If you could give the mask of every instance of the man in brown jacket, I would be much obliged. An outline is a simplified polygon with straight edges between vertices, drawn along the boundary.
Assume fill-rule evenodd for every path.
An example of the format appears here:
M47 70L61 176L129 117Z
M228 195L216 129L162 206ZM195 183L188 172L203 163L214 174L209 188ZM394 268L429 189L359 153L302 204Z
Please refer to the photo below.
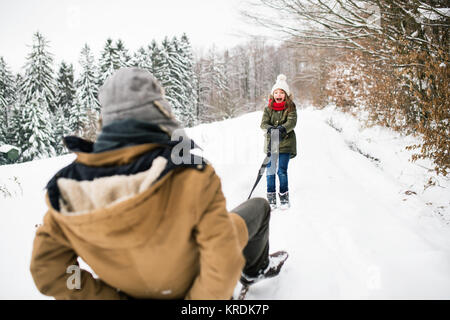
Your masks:
M278 274L287 256L283 251L269 257L269 232L270 207L264 198L250 199L231 212L227 211L220 180L213 168L202 159L176 147L178 142L170 139L179 128L158 82L149 72L135 68L122 68L111 76L100 89L99 98L102 108L103 128L96 142L92 143L73 136L65 138L65 143L77 156L75 161L58 172L48 183L46 198L48 209L43 225L36 232L30 269L37 288L44 294L60 299L121 299L128 298L167 299L230 299L239 278L242 282L250 283ZM79 268L77 257L82 258L92 269L97 276ZM187 157L190 161L179 162Z

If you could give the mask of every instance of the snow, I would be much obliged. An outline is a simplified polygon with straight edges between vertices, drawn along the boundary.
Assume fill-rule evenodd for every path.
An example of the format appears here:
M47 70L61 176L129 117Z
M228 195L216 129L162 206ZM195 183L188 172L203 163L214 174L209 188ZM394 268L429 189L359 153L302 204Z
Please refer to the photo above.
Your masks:
M387 129L376 127L365 129L355 120L331 107L321 110L306 107L298 110L298 123L296 129L298 144L298 156L290 161L288 172L291 203L291 208L285 211L277 210L272 213L270 242L271 252L283 249L290 253L279 277L263 281L252 286L247 295L248 299L450 299L450 238L449 179L439 177L427 169L432 165L424 161L413 163L409 161L412 151L405 151L404 146L417 142L417 138L400 135ZM46 299L36 290L29 271L32 243L37 224L41 223L45 213L44 186L53 174L73 160L73 154L50 159L0 167L0 186L16 177L22 191L7 197L0 196L0 203L2 215L0 253L2 260L0 276L0 299ZM240 117L187 129L188 134L204 149L203 154L211 163L220 177L229 211L247 199L263 157L263 132L258 128L263 112L253 112ZM252 196L265 197L266 184L263 178ZM431 179L434 185L426 184Z
M450 8L435 8L428 6L426 6L426 7L418 9L420 14L426 19L434 21L438 20L442 20L446 19L443 17L450 17Z
M20 149L14 146L6 144L0 146L0 152L3 153L7 153L12 150L14 149L20 152Z
M41 224L46 210L46 206L44 201L45 185L56 172L74 159L73 155L66 156L43 160L39 160L15 165L8 165L0 166L0 188L5 185L14 192L13 196L4 198L0 191L0 203L2 223L0 225L0 254L1 258L0 293L0 299L40 299L47 298L38 292L34 285L29 269L33 239L37 225ZM13 183L14 179L19 182Z

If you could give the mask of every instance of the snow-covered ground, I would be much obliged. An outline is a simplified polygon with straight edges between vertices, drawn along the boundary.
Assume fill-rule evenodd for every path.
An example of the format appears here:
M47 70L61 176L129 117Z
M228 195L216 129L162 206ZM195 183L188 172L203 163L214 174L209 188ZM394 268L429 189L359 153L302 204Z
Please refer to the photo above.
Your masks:
M354 119L331 108L320 110L299 107L297 128L298 156L289 163L289 181L291 208L285 211L274 211L271 222L271 251L286 249L290 255L279 277L253 285L247 295L248 299L450 299L450 181L428 170L432 165L426 161L409 163L411 153L403 148L414 143L415 138L402 136L387 129L376 127L363 130ZM0 226L0 299L47 299L36 290L29 271L29 264L34 233L45 212L44 193L45 184L55 172L72 161L73 155L15 165L0 167L0 201L2 222ZM264 156L263 149L263 133L259 128L262 112L255 112L233 119L200 126L186 130L204 150L202 155L211 162L221 179L229 211L246 200ZM252 195L264 197L266 185L264 177ZM5 197L5 185L9 194Z

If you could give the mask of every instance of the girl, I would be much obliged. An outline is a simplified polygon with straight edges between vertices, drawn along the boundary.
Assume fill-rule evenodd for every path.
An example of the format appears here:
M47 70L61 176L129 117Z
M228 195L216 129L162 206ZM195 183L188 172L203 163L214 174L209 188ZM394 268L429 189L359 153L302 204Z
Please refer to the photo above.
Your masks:
M269 105L265 107L261 123L261 128L266 131L266 135L265 152L271 157L267 167L267 198L272 209L277 208L277 203L275 177L276 168L278 163L279 193L280 202L282 210L290 207L288 187L288 178L287 173L288 163L290 159L296 157L296 136L294 130L297 120L296 106L292 100L292 96L284 74L279 74L269 97ZM269 152L269 143L271 149Z

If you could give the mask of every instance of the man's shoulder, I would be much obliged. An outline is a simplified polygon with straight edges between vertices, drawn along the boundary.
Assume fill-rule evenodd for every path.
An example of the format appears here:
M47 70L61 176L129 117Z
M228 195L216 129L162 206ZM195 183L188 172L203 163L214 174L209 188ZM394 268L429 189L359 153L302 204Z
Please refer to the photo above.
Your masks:
M216 173L213 167L210 163L203 162L201 163L194 163L180 167L178 171L178 174L184 174L182 175L192 176L196 177L200 179L204 179L217 174Z

